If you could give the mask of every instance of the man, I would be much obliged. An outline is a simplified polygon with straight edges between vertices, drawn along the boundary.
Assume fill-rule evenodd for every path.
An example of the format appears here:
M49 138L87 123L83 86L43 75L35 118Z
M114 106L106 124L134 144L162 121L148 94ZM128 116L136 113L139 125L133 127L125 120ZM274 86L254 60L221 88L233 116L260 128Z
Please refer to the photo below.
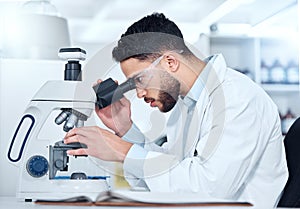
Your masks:
M288 176L279 117L276 106L261 88L245 76L227 67L222 55L215 55L203 60L195 56L185 44L181 32L175 23L166 18L163 14L154 13L141 19L128 28L119 41L113 52L114 59L119 62L123 72L127 78L133 78L136 83L137 96L144 99L152 107L156 107L162 112L172 111L167 124L167 141L162 146L158 146L143 135L132 121L130 115L130 102L124 98L110 106L101 110L95 110L103 123L115 133L96 127L85 127L72 129L65 137L65 143L79 142L86 144L88 148L68 151L70 155L88 154L104 160L122 162L128 180L132 186L142 186L152 191L197 192L204 192L214 197L248 201L258 206L272 207L276 205L286 182Z

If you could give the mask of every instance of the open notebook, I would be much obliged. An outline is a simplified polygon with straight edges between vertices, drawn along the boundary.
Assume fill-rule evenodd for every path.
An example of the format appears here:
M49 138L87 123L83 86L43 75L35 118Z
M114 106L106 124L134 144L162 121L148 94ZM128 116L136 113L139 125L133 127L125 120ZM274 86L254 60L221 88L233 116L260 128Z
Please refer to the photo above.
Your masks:
M96 199L94 200L86 196L78 196L66 199L52 200L36 200L35 203L37 204L50 205L67 205L98 206L160 206L168 206L172 207L177 206L238 206L252 206L250 203L242 201L238 201L223 199L213 198L203 194L197 193L184 193L154 192L138 191L118 190L113 191L108 191L102 192L98 195Z

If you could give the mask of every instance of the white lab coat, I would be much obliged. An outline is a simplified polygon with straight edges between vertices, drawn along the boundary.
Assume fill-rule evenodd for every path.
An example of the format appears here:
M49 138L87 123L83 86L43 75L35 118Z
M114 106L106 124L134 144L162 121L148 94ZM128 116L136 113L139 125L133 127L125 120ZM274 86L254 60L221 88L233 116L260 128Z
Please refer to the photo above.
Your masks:
M127 179L132 186L141 185L146 187L151 191L204 192L214 197L249 201L255 205L264 208L273 208L277 203L288 177L287 169L279 116L276 106L262 89L247 77L227 67L222 55L216 55L208 62L213 67L209 70L204 70L201 74L205 87L200 93L192 116L190 128L187 137L182 138L181 131L185 122L184 103L181 98L174 108L167 124L167 142L161 147L155 146L147 141L134 125L124 137L126 141L144 142L143 146L135 145L130 149L124 162L124 169Z

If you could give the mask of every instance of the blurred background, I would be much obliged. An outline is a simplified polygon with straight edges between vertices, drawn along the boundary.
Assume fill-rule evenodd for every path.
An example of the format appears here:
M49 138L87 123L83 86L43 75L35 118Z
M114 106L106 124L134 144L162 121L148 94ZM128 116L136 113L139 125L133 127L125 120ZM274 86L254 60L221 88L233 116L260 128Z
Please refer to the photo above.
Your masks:
M43 83L48 80L62 79L63 68L65 61L59 60L57 53L59 48L67 46L81 47L87 51L87 60L95 61L99 57L105 58L107 62L102 59L96 65L109 67L98 71L96 75L99 79L108 76L107 71L111 70L110 75L122 79L118 65L111 60L110 53L113 45L132 23L153 12L162 12L179 26L187 43L204 56L222 52L229 66L247 75L264 88L277 105L282 122L282 130L283 136L295 119L300 116L299 71L299 8L298 0L150 0L34 0L28 1L0 0L0 151L0 195L14 195L18 176L17 168L8 163L6 155L13 133L28 102ZM148 117L142 121L138 113L132 115L140 122L140 128L152 136L160 127L152 125L157 123L159 117L157 112L140 106L141 104L135 101L138 106L148 113Z
M46 0L16 1L10 0L6 1L0 0L0 13L1 19L8 19L12 21L12 17L21 13L32 13L47 14L66 18L68 25L70 38L72 45L79 45L89 49L90 52L95 51L100 47L118 39L123 32L134 22L146 15L155 12L162 12L172 20L176 22L181 29L187 42L194 44L199 39L199 35L203 33L208 35L212 33L220 35L231 35L239 36L248 35L255 36L278 37L289 35L289 38L295 38L298 27L298 11L297 0L287 0L283 1L277 0L174 0L132 0L128 1L124 0L76 0L76 2L69 0ZM10 29L7 33L14 33L13 22L10 22ZM50 27L44 24L44 28ZM18 34L8 34L15 36Z

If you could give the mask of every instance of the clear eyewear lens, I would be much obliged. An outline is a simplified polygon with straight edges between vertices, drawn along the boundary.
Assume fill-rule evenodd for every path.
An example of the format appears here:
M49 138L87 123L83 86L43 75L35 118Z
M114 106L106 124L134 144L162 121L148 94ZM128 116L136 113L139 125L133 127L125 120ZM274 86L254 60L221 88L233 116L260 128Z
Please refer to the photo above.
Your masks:
M150 82L151 78L153 77L151 73L147 72L149 73L144 73L140 75L136 75L138 76L134 77L134 82L135 80L136 87L141 88L146 88Z
M149 84L153 76L153 72L152 74L151 69L155 68L159 63L162 60L163 56L161 56L152 63L151 64L150 66L145 69L140 73L133 77L137 88L142 88L142 89L146 88Z

